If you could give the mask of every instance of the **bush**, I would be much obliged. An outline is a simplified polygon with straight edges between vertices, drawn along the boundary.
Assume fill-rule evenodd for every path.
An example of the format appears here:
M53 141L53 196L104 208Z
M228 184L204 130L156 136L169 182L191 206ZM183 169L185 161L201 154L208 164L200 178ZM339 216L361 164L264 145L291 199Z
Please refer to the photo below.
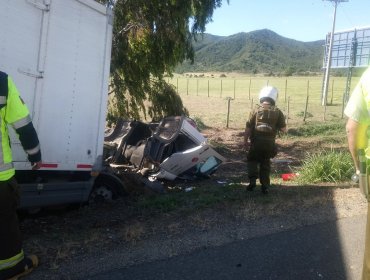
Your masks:
M208 126L204 123L200 117L196 116L191 118L195 121L195 122L199 131L203 130L208 128Z
M301 183L305 183L334 182L341 182L350 180L351 176L355 172L351 156L348 151L339 151L332 150L328 151L322 151L316 154L308 154L307 158L303 161L303 165L298 172L301 175L297 178Z

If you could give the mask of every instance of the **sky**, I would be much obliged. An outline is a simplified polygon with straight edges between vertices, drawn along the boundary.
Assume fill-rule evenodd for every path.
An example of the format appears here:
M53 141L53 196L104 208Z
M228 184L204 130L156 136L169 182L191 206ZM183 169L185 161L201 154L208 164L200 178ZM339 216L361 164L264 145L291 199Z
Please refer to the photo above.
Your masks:
M333 23L334 13L334 2L323 0L248 0L229 0L229 4L224 0L223 1L222 7L215 9L212 17L213 22L206 24L206 32L214 35L227 36L242 32L248 32L266 28L271 30L284 37L305 42L320 40L325 40L327 33L331 32ZM370 27L370 0L350 0L347 2L338 2L336 14L335 32L340 31L349 30L360 27Z

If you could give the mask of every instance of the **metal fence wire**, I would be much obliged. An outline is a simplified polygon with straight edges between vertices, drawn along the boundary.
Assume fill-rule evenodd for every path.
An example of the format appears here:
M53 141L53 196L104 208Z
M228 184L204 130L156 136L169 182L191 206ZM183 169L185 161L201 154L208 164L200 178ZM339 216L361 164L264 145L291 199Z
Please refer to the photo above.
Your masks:
M258 93L263 86L270 85L276 87L279 91L277 105L285 114L287 123L296 124L301 122L320 121L330 121L344 119L343 111L345 106L344 100L344 96L346 85L346 77L335 77L330 80L327 97L327 101L325 106L322 105L322 88L323 80L321 76L305 77L231 77L216 78L211 76L193 77L186 77L182 76L168 79L168 82L172 84L182 99L185 106L189 111L191 117L200 118L208 121L214 126L222 126L239 128L245 126L245 121L255 106L258 102ZM352 81L351 92L357 83L359 78L353 76Z

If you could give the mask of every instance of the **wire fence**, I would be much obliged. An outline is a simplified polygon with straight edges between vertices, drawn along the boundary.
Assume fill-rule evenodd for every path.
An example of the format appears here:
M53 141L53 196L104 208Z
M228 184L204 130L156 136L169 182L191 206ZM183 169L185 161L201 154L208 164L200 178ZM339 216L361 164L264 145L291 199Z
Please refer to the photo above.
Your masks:
M190 115L196 118L200 118L214 126L243 127L248 116L258 102L258 94L261 88L266 85L270 85L279 89L279 95L276 105L284 112L288 124L298 124L303 122L318 121L328 121L339 120L344 118L343 112L345 104L344 99L345 89L347 81L345 77L338 77L332 78L329 82L327 97L325 106L322 105L322 77L315 76L313 77L246 77L238 78L176 77L168 80L176 89L190 113ZM351 93L357 82L359 77L353 77L351 83Z

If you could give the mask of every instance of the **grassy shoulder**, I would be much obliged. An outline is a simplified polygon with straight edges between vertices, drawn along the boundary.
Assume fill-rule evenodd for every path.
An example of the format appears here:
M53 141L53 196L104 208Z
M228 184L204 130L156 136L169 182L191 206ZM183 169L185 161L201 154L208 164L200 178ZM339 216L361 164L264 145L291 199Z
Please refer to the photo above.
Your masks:
M160 238L170 239L193 233L213 232L217 233L230 232L241 225L252 227L275 218L280 221L289 216L293 226L318 222L367 212L367 204L356 185L351 184L350 177L344 176L340 179L328 180L333 178L315 171L316 179L310 179L306 182L301 182L306 170L314 169L305 162L314 154L312 162L319 165L329 164L336 174L342 169L343 156L349 156L343 131L343 124L308 124L300 126L294 133L290 133L278 139L280 149L276 161L272 166L272 186L268 195L263 195L258 187L254 192L246 192L245 188L248 182L246 171L245 155L239 145L242 140L241 130L215 130L208 128L207 133L212 145L228 159L211 178L192 181L176 181L167 184L167 191L164 195L147 192L136 192L112 202L96 206L87 206L54 215L41 216L23 221L22 226L25 237L25 250L38 254L50 270L58 269L60 263L91 253L99 251L103 248L108 250L121 246L127 246L135 251L135 244ZM282 181L281 174L288 171L301 173L295 180ZM324 151L328 152L331 157L321 157Z
M273 195L266 197L256 195L253 199L253 203L265 205L279 203L279 201L290 201L294 197L299 197L306 200L315 197L319 189L335 188L337 186L352 186L351 177L354 171L352 160L348 151L344 128L344 121L338 122L317 123L303 124L297 128L289 130L287 134L278 139L279 144L283 150L278 154L276 162L282 162L284 166L273 163L271 176L273 187ZM241 134L236 131L234 137L223 137L222 132L218 131L216 138L211 137L210 142L216 150L227 157L232 166L227 171L222 165L211 179L196 181L173 183L165 195L145 196L139 197L137 207L152 213L168 213L173 211L186 213L224 205L236 205L245 203L245 187L248 182L246 171L246 163L236 143L242 139L235 139L237 135L241 138ZM289 172L300 174L291 181L283 181L281 177L282 173ZM234 138L234 144L224 143L226 138Z
M345 124L343 120L338 122L316 123L302 126L297 129L293 129L289 130L286 139L303 139L315 147L306 152L300 166L295 170L301 175L297 178L300 184L313 183L339 183L349 181L355 170L354 169L353 162L347 147L347 141L345 131Z

